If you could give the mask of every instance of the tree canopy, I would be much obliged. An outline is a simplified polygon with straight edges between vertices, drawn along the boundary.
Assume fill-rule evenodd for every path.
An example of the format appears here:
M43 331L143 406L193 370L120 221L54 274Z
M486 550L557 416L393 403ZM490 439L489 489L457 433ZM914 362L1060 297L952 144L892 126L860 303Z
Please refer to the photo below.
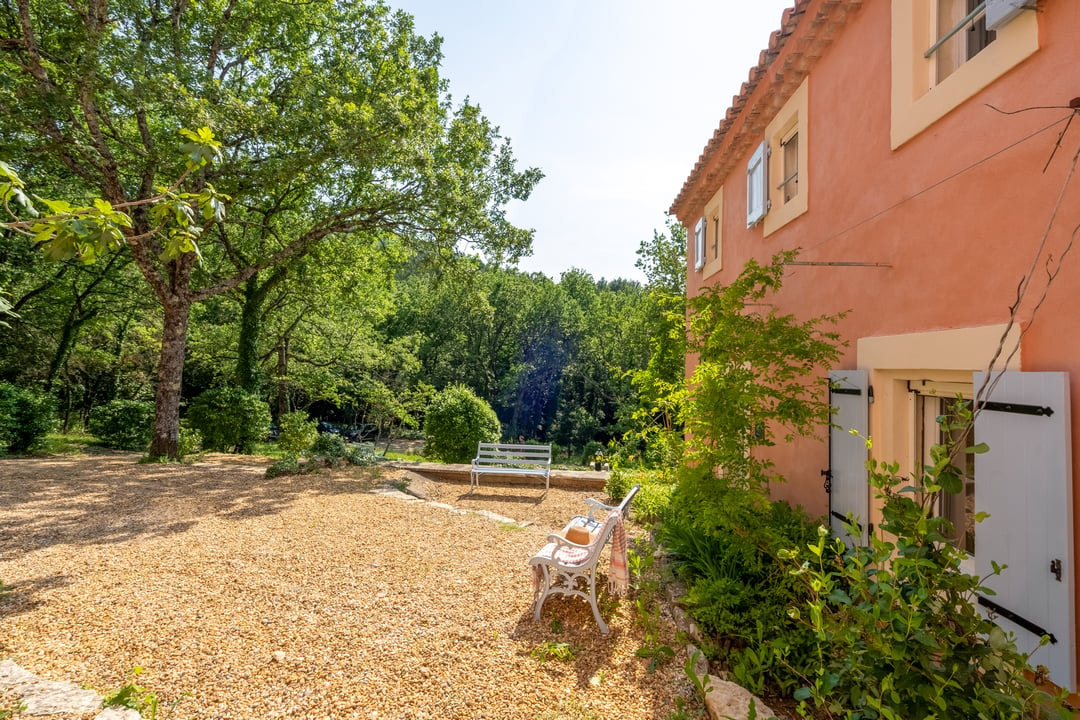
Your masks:
M377 2L347 4L324 0L302 3L239 0L163 4L153 0L89 0L84 4L58 1L5 0L0 6L0 83L8 100L0 106L0 154L38 195L86 204L100 198L102 212L130 210L130 222L103 240L129 254L162 310L152 456L176 456L181 382L192 305L252 282L251 301L261 303L275 273L332 239L345 237L371 254L399 246L437 261L473 251L496 263L512 261L529 252L532 232L515 227L504 217L507 202L526 199L541 175L536 169L518 170L509 144L474 104L453 105L439 71L440 39L417 36L411 17ZM60 257L77 252L53 238L38 238ZM169 226L170 213L189 215L189 222Z

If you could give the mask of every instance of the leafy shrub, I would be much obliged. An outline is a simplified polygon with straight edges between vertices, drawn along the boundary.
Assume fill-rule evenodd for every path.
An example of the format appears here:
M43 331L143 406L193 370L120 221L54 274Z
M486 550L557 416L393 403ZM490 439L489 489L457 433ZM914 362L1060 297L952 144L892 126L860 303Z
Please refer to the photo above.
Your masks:
M664 482L650 474L646 474L640 488L633 500L632 505L635 519L644 522L653 522L663 514L669 506L673 488L670 484Z
M281 430L277 440L278 446L286 456L297 457L312 446L318 438L317 421L309 419L307 413L302 411L297 411L281 415L279 419Z
M801 511L781 502L771 502L755 494L729 490L720 499L730 510L720 523L711 517L707 529L683 508L669 514L660 528L660 538L673 557L673 569L689 586L685 600L690 614L702 629L716 638L715 656L726 661L739 683L758 693L769 683L789 692L803 684L802 673L813 658L814 642L811 630L787 615L790 608L806 601L807 591L780 558L785 548L804 545L816 539L816 526Z
M106 404L96 407L91 412L88 425L89 431L108 447L126 450L144 450L151 440L153 429L154 406L152 402L129 400L114 400Z
M265 472L265 478L272 478L284 475L297 474L301 472L301 464L296 456L287 455L273 463Z
M930 452L935 464L926 469L919 483L901 487L896 481L900 466L870 461L870 482L882 504L881 532L871 535L868 545L848 549L823 526L811 546L793 546L786 554L811 596L795 610L807 614L807 624L818 640L814 662L805 666L806 683L796 694L796 698L833 716L869 718L998 718L1073 717L1064 704L1064 693L1056 698L1039 689L1027 674L1028 658L1000 628L976 609L972 598L987 591L981 578L964 572L961 563L967 554L948 540L954 533L949 521L935 513L944 487L959 486L963 472L952 463L958 453L980 451L960 445L959 449L937 446Z
M452 385L437 394L426 414L425 427L426 442L424 456L449 463L469 463L474 456L479 442L498 442L501 430L497 416L488 403L474 394L470 389L463 385Z
M360 466L372 465L378 463L378 458L376 454L374 444L370 443L355 445L350 445L347 451L346 459L350 464Z
M179 429L179 453L182 458L200 451L203 449L203 438L201 432L182 422Z
M35 447L56 425L56 400L52 396L0 381L0 455L6 452L23 453Z
M626 496L633 484L630 473L615 465L610 473L605 485L605 491L612 503L619 503Z
M319 433L307 453L313 459L332 467L338 467L349 454L349 447L344 438L339 435L331 433Z
M271 419L270 406L255 395L238 387L222 387L206 391L193 400L189 408L187 418L191 425L202 434L204 448L213 451L252 453L256 442L267 436Z
M611 472L604 488L613 504L620 502L635 484L640 484L641 488L635 496L632 505L635 519L644 522L653 522L663 515L669 506L674 487L661 472L650 470L642 470L630 471L616 466Z

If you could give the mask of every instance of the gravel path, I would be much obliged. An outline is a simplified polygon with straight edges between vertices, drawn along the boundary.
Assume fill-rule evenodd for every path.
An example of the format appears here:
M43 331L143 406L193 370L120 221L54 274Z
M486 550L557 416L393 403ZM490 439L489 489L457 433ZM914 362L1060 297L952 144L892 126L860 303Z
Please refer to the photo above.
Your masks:
M513 486L486 486L467 497L468 485L435 483L426 488L434 500L467 509L484 509L532 524L522 528L420 502L371 493L382 483L401 479L400 471L353 468L311 476L264 479L265 459L212 455L193 465L139 465L131 453L23 460L0 460L0 577L13 591L0 601L0 654L46 679L75 681L104 693L125 683L133 666L145 668L138 681L177 707L157 713L159 718L518 718L534 720L666 718L675 708L675 697L690 695L680 656L652 674L636 652L644 642L629 600L603 603L613 634L601 637L585 602L563 598L548 600L541 622L532 622L530 579L526 562L548 533L584 509L585 492ZM573 651L573 661L539 660L536 651L547 643L566 643ZM664 621L660 641L676 647L670 622Z

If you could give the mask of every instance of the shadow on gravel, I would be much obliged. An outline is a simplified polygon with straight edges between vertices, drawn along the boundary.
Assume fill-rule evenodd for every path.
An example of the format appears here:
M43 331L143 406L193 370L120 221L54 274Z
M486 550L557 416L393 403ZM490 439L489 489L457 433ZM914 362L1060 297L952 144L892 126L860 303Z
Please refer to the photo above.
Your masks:
M71 579L67 575L54 574L47 576L4 585L6 592L0 593L0 617L12 615L33 610L46 601L37 598L44 591L65 587L71 583Z
M0 459L0 560L11 560L25 553L53 546L122 543L138 538L173 535L186 531L207 516L235 519L278 513L302 496L316 494L349 494L369 491L379 477L378 468L354 468L347 479L326 473L265 478L270 459L212 454L193 464L140 464L138 453L113 453L108 454L47 458Z

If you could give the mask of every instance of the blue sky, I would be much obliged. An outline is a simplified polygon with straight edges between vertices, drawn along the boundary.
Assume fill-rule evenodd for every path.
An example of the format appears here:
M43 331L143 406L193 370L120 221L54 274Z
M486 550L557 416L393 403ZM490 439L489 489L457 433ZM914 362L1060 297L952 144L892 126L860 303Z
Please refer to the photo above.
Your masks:
M387 0L415 17L418 33L444 37L442 75L448 79L455 103L469 97L511 142L520 166L539 166L546 175L527 202L510 205L508 215L515 224L536 230L532 256L519 263L522 270L543 272L556 280L569 268L581 268L596 277L644 279L634 266L638 245L656 230L666 231L667 210L774 30L779 28L783 9L794 3L790 0L452 0Z

